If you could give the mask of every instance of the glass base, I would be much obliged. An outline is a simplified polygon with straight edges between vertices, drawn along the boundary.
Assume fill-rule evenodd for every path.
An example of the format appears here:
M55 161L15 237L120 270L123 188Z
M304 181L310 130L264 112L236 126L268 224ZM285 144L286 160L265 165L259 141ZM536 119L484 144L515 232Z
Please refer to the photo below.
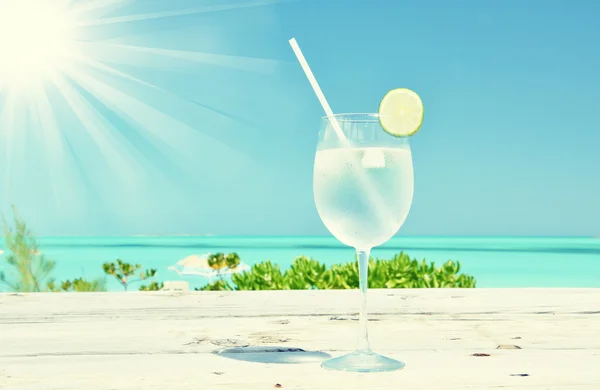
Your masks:
M324 368L337 371L360 372L383 372L399 370L405 367L405 363L377 354L371 351L356 351L349 354L326 360L320 365Z

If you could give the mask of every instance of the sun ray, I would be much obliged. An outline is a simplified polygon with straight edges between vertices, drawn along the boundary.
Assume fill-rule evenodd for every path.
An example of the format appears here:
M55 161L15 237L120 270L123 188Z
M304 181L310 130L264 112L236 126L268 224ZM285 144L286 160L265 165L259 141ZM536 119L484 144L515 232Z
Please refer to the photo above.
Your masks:
M96 18L102 17L107 13L124 6L133 0L88 0L85 2L81 2L75 5L70 9L74 16L85 17L89 20Z
M232 10L237 9L258 7L289 2L295 0L258 0L222 5L218 5L199 7L190 8L179 10L154 12L141 14L138 14L91 20L77 24L84 27L124 23L156 19L205 13Z
M111 75L117 76L122 78L139 84L184 101L203 108L224 117L243 124L250 127L254 127L257 125L244 118L225 111L183 96L143 80L121 71L111 66L80 55L72 55L73 59L81 63L92 67Z
M218 149L229 155L229 159L238 158L250 159L241 153L218 140L199 132L175 118L113 87L106 83L78 70L72 69L71 76L82 86L92 93L105 104L121 116L135 123L145 139L160 150L172 161L185 171L189 172L193 162L198 159L197 150L189 140L196 140L206 145L206 149L214 151ZM182 143L181 140L188 140Z
M245 151L252 149L261 128L242 116L255 117L253 101L244 92L279 70L282 62L271 59L176 49L165 42L155 46L137 36L135 45L123 37L135 37L136 21L144 31L156 32L148 21L185 16L278 4L296 0L253 0L211 1L212 5L199 6L200 0L190 8L178 9L170 4L155 2L162 10L165 5L171 10L160 11L148 2L137 2L135 9L127 6L134 0L34 0L39 7L31 7L24 0L0 0L0 44L9 48L13 55L0 59L0 151L1 195L32 205L45 203L44 190L52 193L47 200L55 209L50 212L78 224L84 212L92 212L86 205L104 208L114 216L95 209L97 219L115 219L117 214L135 218L146 215L150 203L160 207L160 199L188 201L188 195L198 187L188 184L192 178L222 183L225 177L248 172L249 167L260 167L263 173L273 167L262 167L261 158L249 156ZM186 87L177 73L183 67L185 74L208 77L212 72L220 78L242 79L241 71L255 73L247 85L231 84L208 94L208 87L219 87L218 82L207 83L205 90L194 78L194 87ZM154 190L163 194L139 203L139 198ZM11 1L19 12L12 15L1 7ZM168 72L166 77L158 77L157 69ZM217 52L228 51L226 46L218 46ZM233 107L241 116L226 112Z
M15 103L14 94L9 91L4 96L3 106L0 109L0 150L2 159L0 160L4 169L3 182L6 199L12 201L11 191L12 183L13 147L15 147L15 143L13 139L14 125Z
M105 158L113 162L111 171L121 175L120 183L126 183L125 186L141 185L143 180L153 175L158 175L163 181L172 182L174 178L173 173L177 171L180 175L182 170L172 162L170 158L157 147L148 142L143 136L131 138L126 137L123 128L117 128L106 116L98 110L97 105L100 104L108 110L115 112L104 103L93 103L90 98L85 96L64 80L59 85L66 98L71 100L71 107L86 108L76 113L82 123L87 130L92 129L92 138ZM150 172L149 167L154 167L154 171ZM137 128L132 134L139 133ZM149 149L152 156L147 155ZM94 118L91 122L89 117ZM94 99L99 98L94 95Z
M128 80L133 81L142 85L152 88L160 90L165 92L165 90L145 81L118 70L113 67L80 55L74 54L73 53L72 58L82 64L84 64L113 75L115 75Z
M102 56L104 61L125 64L144 64L144 66L161 67L159 66L173 67L173 60L183 60L201 63L267 75L271 75L277 71L283 62L278 60L262 58L209 53L204 52L168 49L130 45L101 42L92 42L83 44L82 52L86 53L87 57ZM147 57L133 55L135 52L148 55ZM165 59L169 62L161 62L160 59Z
M118 130L116 129L74 88L61 76L57 76L53 81L56 86L67 102L73 112L85 128L101 155L106 164L113 169L110 170L123 177L122 182L126 185L133 185L135 178L140 177L140 173L143 169L137 160L131 155L130 151L124 149L122 146L127 143L123 138Z
M41 135L45 141L41 148L47 157L41 159L45 166L44 176L45 186L41 182L38 186L41 192L48 188L52 193L51 202L46 204L52 207L55 213L62 218L76 220L83 216L88 217L93 216L98 219L113 220L112 216L108 214L106 204L99 187L97 184L98 176L91 175L90 169L81 158L81 152L73 145L64 129L59 128L59 119L56 114L56 108L52 103L43 85L38 84L36 89L32 91L32 98L28 103L33 117L37 118L37 122L32 128L34 135ZM127 181L120 185L125 188ZM93 203L93 208L85 207ZM52 80L59 79L58 74ZM86 202L90 197L93 202ZM57 91L64 97L61 90ZM35 150L35 144L30 147Z
M126 75L128 80L130 80L160 91L164 91L163 89L155 86L142 80L136 78L132 76ZM127 97L129 102L134 102L138 104L142 104L142 107L151 107L144 103L139 99L134 98L126 93L121 96ZM156 110L157 113L160 113L162 118L169 118L174 121L180 123L185 126L188 127L185 123L178 121L170 116L163 113L162 111ZM99 80L90 76L88 81L93 81L98 84ZM103 100L105 103L111 101L109 98L110 94L109 93L106 100ZM204 134L216 141L220 141L208 134ZM118 107L118 111L125 111L119 105ZM101 82L101 86L108 87L108 84L102 83ZM122 72L116 72L122 76ZM136 123L140 123L133 118ZM107 70L103 67L100 67L104 70ZM84 74L81 72L80 76ZM113 92L117 90L112 89ZM141 111L142 108L138 106Z
M44 86L38 83L35 87L34 98L31 102L31 107L35 114L38 120L38 132L42 134L44 141L43 149L46 154L46 161L52 163L52 170L46 179L50 184L53 196L54 206L59 207L68 205L68 207L62 207L69 210L73 213L83 208L78 195L72 192L74 188L77 188L74 181L78 174L72 168L77 165L70 161L73 157L60 130L55 113ZM65 195L65 191L72 191ZM62 198L63 202L56 202ZM68 199L68 203L63 201Z
M86 214L89 216L94 215L95 218L101 218L101 219L114 221L108 210L103 194L99 189L99 187L96 183L96 178L92 178L87 169L86 171L86 166L82 163L78 153L68 139L66 143L69 151L73 157L76 164L75 169L79 175L79 178L84 187L87 191L87 196L92 200L87 204L93 204L93 208L86 207Z

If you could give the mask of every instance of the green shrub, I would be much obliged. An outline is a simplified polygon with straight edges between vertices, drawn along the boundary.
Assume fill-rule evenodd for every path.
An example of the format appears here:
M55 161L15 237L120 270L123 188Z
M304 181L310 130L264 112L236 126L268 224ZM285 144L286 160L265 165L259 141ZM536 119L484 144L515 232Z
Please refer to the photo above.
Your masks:
M324 276L327 271L327 267L314 259L310 259L304 256L300 256L295 259L290 269L286 271L283 277L285 287L289 289L321 289L326 288L326 284L324 282Z
M459 274L461 268L460 263L449 260L437 268L433 262L427 263L425 259L419 261L411 258L405 253L396 254L390 261L370 259L369 270L369 287L374 288L474 288L476 284L475 279L471 276L463 274Z
M235 284L237 290L274 290L289 289L289 288L279 267L277 264L273 264L269 259L267 261L253 265L249 271L245 271L242 273L232 275L232 280Z
M52 281L50 275L54 269L55 265L54 261L46 259L39 251L37 241L28 228L26 223L21 219L15 207L13 206L13 213L14 227L10 228L3 215L2 217L4 238L6 253L4 257L6 263L10 266L12 277L8 276L3 272L0 272L0 282L8 286L9 289L19 292L33 292L48 291L47 283Z
M282 273L279 266L268 261L253 265L250 270L232 276L233 286L222 279L196 290L271 290L294 289L350 289L359 287L359 276L358 265L356 261L332 266L328 269L326 265L301 255L295 259L290 269ZM473 288L477 285L475 279L471 276L460 273L460 263L449 260L438 268L433 262L429 263L424 260L411 259L406 253L399 253L389 260L371 258L369 262L369 288Z
M200 288L195 288L196 291L231 291L232 289L231 285L225 281L223 280L217 280L217 281L206 285Z
M142 266L139 264L134 264L126 263L120 259L116 259L116 263L111 263L107 262L103 264L103 270L108 275L114 276L124 289L126 292L130 284L140 282L155 276L157 271L156 269L148 269L141 272ZM140 291L150 291L159 290L162 288L162 284L158 284L157 282L153 282L148 285L138 287ZM136 272L140 271L139 274Z
M106 291L106 279L97 279L89 281L82 278L77 278L72 281L68 280L62 282L60 287L56 287L53 281L49 282L48 285L49 290L55 292L101 292Z
M142 291L157 291L161 290L164 286L164 283L159 283L155 281L153 281L147 285L143 285L139 287L139 290Z
M236 268L240 265L240 256L236 253L230 253L226 255L219 252L220 253L210 254L207 260L209 266L215 270L219 271L225 268L228 268L232 270Z

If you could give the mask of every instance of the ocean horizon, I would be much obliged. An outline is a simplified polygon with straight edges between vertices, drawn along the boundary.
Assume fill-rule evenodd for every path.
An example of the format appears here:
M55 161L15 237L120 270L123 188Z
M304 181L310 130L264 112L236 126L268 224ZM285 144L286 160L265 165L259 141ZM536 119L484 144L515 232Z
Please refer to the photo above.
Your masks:
M56 267L52 276L58 282L79 277L92 278L103 277L102 264L119 258L126 262L140 264L145 268L157 268L156 281L186 280L191 288L204 286L208 281L200 277L182 277L167 268L186 256L220 252L237 252L243 263L251 266L266 259L276 263L284 270L290 266L295 257L305 255L328 265L354 261L354 250L342 244L331 236L229 236L186 234L173 235L91 236L47 236L38 238L40 251L48 258L56 261ZM405 252L411 257L435 262L437 266L448 260L461 261L461 271L475 277L478 287L600 287L600 239L592 237L548 237L420 236L396 236L383 245L372 250L372 257L386 259L400 252ZM118 291L123 289L113 277L107 277L107 287L109 291ZM10 270L4 263L0 254L0 270ZM5 249L1 239L0 248ZM138 289L134 284L131 289Z

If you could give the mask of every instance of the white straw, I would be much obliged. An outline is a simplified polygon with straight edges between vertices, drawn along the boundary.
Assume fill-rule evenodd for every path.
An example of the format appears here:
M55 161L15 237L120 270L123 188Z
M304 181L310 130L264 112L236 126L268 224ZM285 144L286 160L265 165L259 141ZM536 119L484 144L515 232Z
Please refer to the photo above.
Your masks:
M289 42L301 65L323 108L329 120L339 139L342 143L344 147L350 147L350 143L344 134L341 128L315 78L295 39L293 37ZM380 219L381 223L394 225L392 218L392 214L389 213L381 196L374 188L371 184L366 174L365 169L357 164L351 164L356 173L358 178L375 208L375 212Z
M348 142L337 120L315 78L308 64L294 37L289 42L305 73L325 112L339 138L343 143L347 144Z

